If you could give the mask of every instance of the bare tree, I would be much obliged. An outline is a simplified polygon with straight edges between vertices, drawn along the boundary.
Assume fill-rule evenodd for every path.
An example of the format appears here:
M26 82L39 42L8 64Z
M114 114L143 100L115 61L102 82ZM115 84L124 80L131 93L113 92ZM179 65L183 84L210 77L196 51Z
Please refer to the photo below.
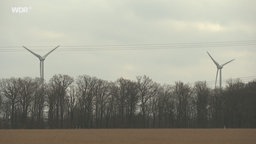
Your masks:
M189 119L190 107L189 103L190 99L192 92L191 94L191 89L188 85L181 82L176 82L174 90L174 94L176 98L177 102L176 104L177 104L176 108L177 112L177 126L180 127L185 127L185 128L189 127Z
M93 127L93 113L94 109L95 89L97 83L97 79L94 77L90 77L86 75L82 76L79 76L78 81L77 79L78 93L78 104L80 112L80 127L85 128L89 128Z
M97 82L95 90L95 127L106 127L106 122L105 118L107 113L106 109L108 104L108 99L109 99L111 95L110 94L110 86L108 82L103 80L98 79Z
M1 82L2 92L3 96L7 99L5 103L8 104L5 106L10 107L10 116L11 124L10 122L11 128L17 128L17 103L18 103L20 99L19 94L20 89L19 88L18 80L15 78L11 78L9 79L3 79ZM7 109L9 109L8 107Z
M119 126L118 115L119 110L118 109L118 93L119 89L117 85L115 85L117 84L112 82L110 83L109 84L109 95L107 99L106 106L106 117L105 115L106 123L106 127L111 128L117 127Z
M21 117L20 121L22 125L22 126L20 127L25 128L29 127L29 121L27 120L29 112L30 112L31 104L34 98L37 87L36 82L32 79L27 77L27 78L22 79L18 79L18 83L20 88L19 92L20 98L19 103L21 110Z
M206 82L196 82L194 88L196 96L196 101L197 117L197 127L203 128L207 127L208 117L208 108L209 106L208 101L210 94L210 90L207 86Z
M121 78L117 80L118 94L117 98L118 110L118 119L120 123L119 124L120 127L125 127L134 126L135 124L135 113L137 109L138 97L138 92L137 83L126 79Z
M136 122L136 118L135 120L137 110L139 97L138 96L138 88L137 83L129 80L127 80L126 83L126 100L127 98L126 102L127 106L126 111L126 117L128 122L128 126L130 127L134 127Z
M85 75L79 76L74 84L72 77L65 75L54 75L47 84L42 84L40 79L24 78L12 78L0 80L0 128L48 128L45 122L48 122L50 128L119 128L123 127L128 128L142 127L149 128L153 127L160 128L172 128L176 127L189 128L197 127L200 128L210 127L219 128L227 127L238 128L256 128L256 90L256 82L252 81L247 83L243 83L238 80L229 80L227 86L222 89L210 89L205 82L196 82L193 87L188 84L177 82L173 86L169 85L161 85L156 83L146 76L139 76L136 81L120 78L114 82L109 82L98 78Z
M67 106L68 111L67 114L68 112L67 116L68 114L67 118L68 116L67 121L67 127L70 128L76 128L77 124L75 118L77 117L75 117L77 105L77 96L76 89L74 85L73 85L66 91L68 91L67 94L68 96L66 100L67 100Z
M229 127L234 128L241 127L243 122L243 109L244 105L248 105L245 102L248 98L244 91L245 87L245 84L240 81L239 79L235 80L231 80L233 79L227 81L227 86L224 92L225 97L224 98L224 107L223 105L224 111L224 121L225 127Z
M46 110L47 110L45 106L46 106L46 94L45 90L47 86L43 84L42 85L42 80L40 78L36 78L35 80L34 78L34 94L31 106L31 124L33 128L44 128L44 122L47 117L46 113L45 115Z
M3 102L2 89L0 85L0 128L3 127L2 120L3 122L3 112L4 114L3 107ZM0 82L1 84L1 79Z
M158 98L157 102L156 113L157 113L156 120L156 127L164 127L162 128L170 127L174 127L175 125L175 114L174 109L175 103L175 99L173 95L173 87L170 85L166 85L159 87L159 93L157 97Z
M245 87L243 95L240 96L242 97L246 96L246 97L243 101L243 103L240 109L242 109L242 118L243 116L242 123L242 127L249 128L256 128L256 104L255 106L256 100L256 80L250 82L248 82Z
M49 105L49 120L53 122L51 126L54 127L54 125L58 127L56 128L63 128L64 126L64 118L67 107L66 98L67 100L67 89L73 82L73 78L67 75L54 75L53 78L51 78L49 86L50 87L49 98L48 97Z
M150 107L149 103L152 98L156 96L157 92L157 84L150 79L149 77L145 76L141 77L140 75L138 78L137 76L138 93L139 98L139 102L140 112L142 116L142 125L143 127L147 127L149 122L148 120L149 118Z
M209 109L210 121L211 127L218 128L223 128L224 126L224 97L225 97L222 90L220 89L216 89L212 90L210 95L209 102Z

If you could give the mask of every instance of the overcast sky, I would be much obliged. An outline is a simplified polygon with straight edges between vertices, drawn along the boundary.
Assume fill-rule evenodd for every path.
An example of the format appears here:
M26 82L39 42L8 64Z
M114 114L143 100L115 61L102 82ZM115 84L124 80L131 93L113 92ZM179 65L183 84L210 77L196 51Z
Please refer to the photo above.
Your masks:
M85 74L107 80L114 81L121 77L133 80L138 76L147 75L155 81L164 84L172 84L176 81L191 82L206 80L209 84L213 84L215 80L216 67L206 53L207 50L221 64L232 59L236 60L223 68L223 79L236 78L241 78L246 81L256 78L256 0L250 0L137 0L33 0L1 0L0 5L0 78L19 77L39 77L39 60L21 46L24 45L42 56L56 46L61 45L58 49L49 55L45 61L45 76L47 80L55 74L67 74L75 78L80 75ZM28 7L28 13L17 13L13 12L13 7Z

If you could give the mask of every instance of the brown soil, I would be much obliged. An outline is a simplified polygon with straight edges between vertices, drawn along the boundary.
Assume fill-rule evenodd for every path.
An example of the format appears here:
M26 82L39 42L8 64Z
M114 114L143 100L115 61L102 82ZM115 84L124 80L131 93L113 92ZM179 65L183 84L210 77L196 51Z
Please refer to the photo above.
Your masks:
M256 129L86 129L82 130L0 130L0 144L252 144L256 142Z

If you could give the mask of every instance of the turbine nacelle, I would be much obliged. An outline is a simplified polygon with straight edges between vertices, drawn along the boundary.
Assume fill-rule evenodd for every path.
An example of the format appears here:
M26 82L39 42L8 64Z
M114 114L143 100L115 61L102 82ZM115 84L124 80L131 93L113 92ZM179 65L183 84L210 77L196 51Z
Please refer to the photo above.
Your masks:
M217 69L222 69L224 67L218 64L217 66L216 64Z

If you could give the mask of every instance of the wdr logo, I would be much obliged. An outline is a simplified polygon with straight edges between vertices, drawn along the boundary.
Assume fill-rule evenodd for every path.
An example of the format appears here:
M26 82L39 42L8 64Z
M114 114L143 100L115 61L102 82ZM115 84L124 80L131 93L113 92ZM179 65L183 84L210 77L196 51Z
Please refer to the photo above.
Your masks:
M29 10L30 12L32 8L30 7L11 7L11 9L12 13L19 14L25 14L29 12Z

